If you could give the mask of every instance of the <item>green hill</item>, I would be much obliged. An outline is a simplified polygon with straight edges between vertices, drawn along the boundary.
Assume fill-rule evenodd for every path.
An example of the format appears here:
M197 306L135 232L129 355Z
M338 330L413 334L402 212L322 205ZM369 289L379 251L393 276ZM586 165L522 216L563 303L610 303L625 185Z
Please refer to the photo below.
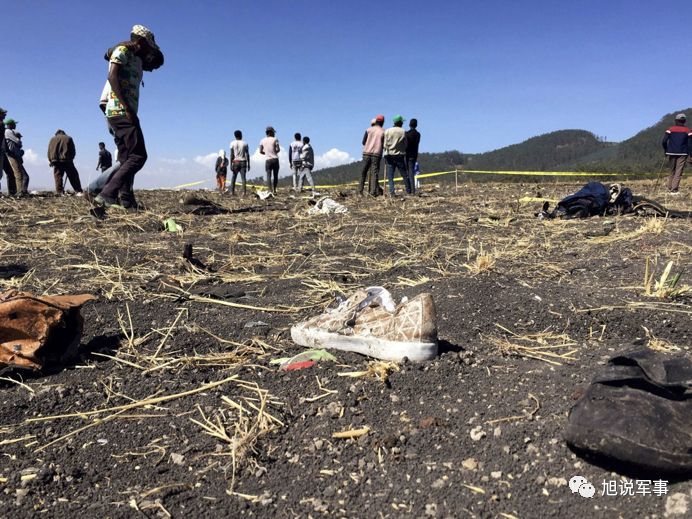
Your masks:
M549 171L573 171L637 173L657 173L660 169L663 157L661 140L666 129L673 124L674 115L681 111L692 114L692 107L664 115L656 124L641 131L632 137L619 143L605 142L589 131L576 129L560 130L530 138L523 142L480 154L463 154L459 151L447 151L439 153L424 153L419 156L422 172L444 171L460 167L466 170ZM361 161L318 171L319 183L336 184L357 181L360 175Z

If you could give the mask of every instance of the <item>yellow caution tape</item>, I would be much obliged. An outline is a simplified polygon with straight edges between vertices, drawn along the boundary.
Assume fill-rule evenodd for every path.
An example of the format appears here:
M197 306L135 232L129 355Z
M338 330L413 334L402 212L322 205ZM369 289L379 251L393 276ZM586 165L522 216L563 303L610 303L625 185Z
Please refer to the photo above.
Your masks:
M535 171L469 170L459 169L447 171L426 173L417 175L416 178L420 179L455 174L463 175L466 174L480 174L497 175L520 176L549 176L578 177L643 177L654 175L650 173L620 173L586 172L568 172L546 171ZM359 185L359 181L347 182L349 183L316 185L314 189L332 189L350 187ZM204 180L176 186L172 189L178 189L202 184L208 182L208 180ZM247 187L262 188L262 185L247 184ZM378 183L383 184L387 183L387 178L381 178ZM400 177L393 180L398 183L404 181Z

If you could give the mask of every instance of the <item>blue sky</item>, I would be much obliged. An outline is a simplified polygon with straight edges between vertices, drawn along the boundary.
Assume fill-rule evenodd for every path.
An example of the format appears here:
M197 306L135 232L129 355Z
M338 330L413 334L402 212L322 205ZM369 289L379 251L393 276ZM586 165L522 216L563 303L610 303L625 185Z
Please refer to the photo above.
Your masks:
M359 159L361 135L373 116L382 112L389 122L394 114L418 118L422 151L488 151L557 129L580 128L619 141L656 122L662 114L691 105L687 22L692 14L692 2L663 3L640 0L431 1L297 0L236 1L122 0L115 2L73 0L68 2L24 0L3 3L3 43L0 47L0 104L17 120L28 149L27 168L35 186L51 186L51 177L45 156L49 138L61 127L74 137L78 149L77 165L84 180L95 173L98 140L114 148L97 105L107 72L104 50L127 37L134 23L149 26L166 56L165 67L145 75L140 101L140 114L150 158L137 180L138 187L170 186L202 179L213 180L211 161L220 148L227 148L234 129L241 129L254 150L267 124L275 126L281 145L288 145L297 130L310 136L321 166ZM254 160L252 173L261 173L262 163Z

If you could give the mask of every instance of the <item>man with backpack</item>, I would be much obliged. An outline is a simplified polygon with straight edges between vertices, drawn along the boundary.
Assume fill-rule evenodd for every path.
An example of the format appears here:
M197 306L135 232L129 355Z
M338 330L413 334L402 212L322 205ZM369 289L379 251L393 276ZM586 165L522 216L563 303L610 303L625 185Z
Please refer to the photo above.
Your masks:
M123 42L107 53L109 62L108 85L109 89L105 111L109 126L113 133L121 166L111 177L101 191L93 200L96 207L105 208L117 205L119 199L124 207L135 204L133 186L135 174L142 169L147 159L147 153L143 134L137 114L139 105L139 88L142 81L143 70L153 70L163 64L163 56L151 31L142 25L135 25L132 29L129 41Z

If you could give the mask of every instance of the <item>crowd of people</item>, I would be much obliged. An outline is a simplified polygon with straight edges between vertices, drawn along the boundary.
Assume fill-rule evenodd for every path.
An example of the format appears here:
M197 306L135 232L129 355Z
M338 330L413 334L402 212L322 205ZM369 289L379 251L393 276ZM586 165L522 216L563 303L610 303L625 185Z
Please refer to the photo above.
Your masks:
M144 71L152 71L162 66L164 58L152 32L142 25L134 25L129 38L107 50L104 57L108 62L107 79L102 91L99 106L106 118L107 128L116 143L118 158L116 163L104 143L100 141L97 168L102 173L85 191L93 205L104 210L111 207L138 209L134 193L134 178L147 161L147 151L138 116L139 90ZM393 116L391 128L384 130L385 116L376 115L362 137L362 166L357 191L360 196L380 196L384 193L379 180L382 158L386 165L387 195L395 196L394 175L397 170L403 181L405 192L410 195L417 194L416 176L419 171L418 156L421 136L417 128L417 119L411 118L408 131L402 127L405 120L401 115ZM7 111L0 107L0 180L5 173L8 193L15 196L28 195L29 176L24 165L22 135L17 129L18 121L6 117ZM65 176L76 194L83 193L80 178L74 163L76 149L73 139L59 128L49 142L47 157L53 172L56 194L65 194ZM229 147L230 156L223 149L219 151L215 166L217 190L227 192L226 180L229 166L231 171L230 194L235 195L237 178L240 174L242 194L247 195L247 175L251 168L249 147L240 130L236 130ZM668 188L671 193L676 194L691 151L692 131L687 127L685 114L677 114L674 125L666 131L662 144L670 165ZM306 180L315 195L315 184L312 173L315 163L315 156L309 137L296 133L288 149L293 191L301 193ZM265 157L265 178L267 190L275 196L278 182L280 145L274 127L268 126L259 145L259 153Z

